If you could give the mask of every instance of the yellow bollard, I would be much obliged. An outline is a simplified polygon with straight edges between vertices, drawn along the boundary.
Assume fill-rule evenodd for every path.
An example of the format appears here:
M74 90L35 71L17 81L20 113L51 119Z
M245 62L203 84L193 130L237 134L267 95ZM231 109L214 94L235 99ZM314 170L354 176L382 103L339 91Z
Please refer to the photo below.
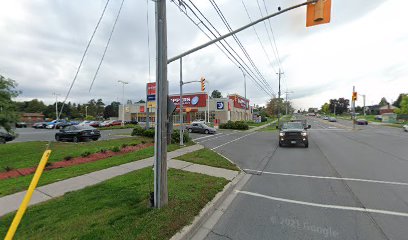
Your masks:
M42 174L49 157L51 153L51 150L46 150L43 155L38 166L24 198L14 218L5 238L5 240L12 240L21 220L24 214L31 199L33 193L37 185Z

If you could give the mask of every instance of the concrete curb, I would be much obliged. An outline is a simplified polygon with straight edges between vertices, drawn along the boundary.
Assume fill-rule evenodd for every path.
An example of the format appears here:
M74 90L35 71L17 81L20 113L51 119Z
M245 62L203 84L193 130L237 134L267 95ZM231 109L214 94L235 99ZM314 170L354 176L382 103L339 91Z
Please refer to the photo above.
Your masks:
M170 240L184 240L191 239L198 231L201 227L212 215L221 205L232 192L235 187L243 178L246 174L242 172L224 187L223 191L217 193L213 200L206 205L200 212L198 216L196 216L191 225L186 226L180 231L173 236Z

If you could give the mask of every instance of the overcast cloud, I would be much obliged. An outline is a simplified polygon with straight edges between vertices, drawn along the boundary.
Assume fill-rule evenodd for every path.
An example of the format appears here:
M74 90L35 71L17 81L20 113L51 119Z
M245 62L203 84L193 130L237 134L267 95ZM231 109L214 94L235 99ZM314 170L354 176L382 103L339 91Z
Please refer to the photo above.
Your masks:
M394 101L400 92L408 92L408 60L408 29L405 25L408 21L408 16L404 11L408 6L405 0L372 0L368 1L332 0L332 23L309 28L305 27L305 6L271 19L284 74L281 91L294 91L289 97L297 108L318 107L331 98L350 97L353 84L359 93L367 95L367 105L378 103L382 96ZM16 80L22 93L17 100L41 99L48 103L53 102L52 92L58 92L65 97L86 45L106 1L98 0L58 0L1 0L0 5L0 74ZM121 87L117 80L130 81L124 93L126 99L139 100L145 96L145 84L149 81L146 14L146 0L126 1L112 38L110 46L92 91L87 92L102 54L121 1L111 0L104 18L92 44L68 101L85 102L92 98L101 98L107 103L121 99ZM245 94L242 73L216 46L212 46L183 58L183 79L188 80L197 80L204 75L209 81L208 90L218 89L225 95L231 93ZM167 1L168 31L168 58L208 41L207 37L179 11L173 2ZM265 28L262 23L255 27L269 56L265 55L252 28L237 35L256 64L276 93L278 93L277 66ZM233 30L249 22L241 1L227 0L216 0ZM200 9L222 33L228 32L208 0L193 0ZM149 10L151 81L155 78L154 2L149 0ZM264 105L269 97L249 79L247 94L252 103ZM168 73L170 84L170 93L178 93L179 64L176 62L169 64ZM270 13L277 11L278 6L285 8L301 2L297 0L265 0ZM260 15L256 0L244 0L253 19L258 19ZM185 86L185 92L197 92L200 86L192 84ZM229 42L239 53L239 47L229 38ZM264 0L258 0L262 7ZM358 104L363 105L360 97ZM272 67L267 58L272 60Z

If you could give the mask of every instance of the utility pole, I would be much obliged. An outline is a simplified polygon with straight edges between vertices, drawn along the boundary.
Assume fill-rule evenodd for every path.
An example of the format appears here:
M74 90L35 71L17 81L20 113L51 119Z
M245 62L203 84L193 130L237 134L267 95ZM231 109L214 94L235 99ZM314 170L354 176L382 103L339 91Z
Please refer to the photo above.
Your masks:
M244 94L245 100L247 100L246 89L246 77L245 73L241 68L240 66L239 68L242 72L244 80ZM248 109L246 109L250 107L249 106L248 107L246 103L246 106L245 111L247 116L248 114ZM247 117L246 115L246 120L248 120Z
M280 125L280 106L281 90L281 76L283 73L282 74L280 67L279 70L278 74L279 78L279 83L278 98L278 128Z
M58 100L57 99L60 94L53 92L53 94L55 97L56 98L55 103L56 118L56 120L59 120L58 111Z
M184 145L184 141L183 124L183 102L182 95L183 97L183 92L182 87L183 89L182 72L182 58L180 58L180 101L179 106L180 114L180 146L182 146Z
M125 111L125 107L124 92L124 86L129 83L121 80L118 80L119 83L122 83L122 121L121 125L124 126Z
M167 111L168 91L167 70L167 40L166 17L166 0L156 0L156 21L155 19L156 27L156 77L157 85L156 100L157 104L156 109L155 143L154 168L154 207L161 208L168 204L167 173L167 124L168 120Z

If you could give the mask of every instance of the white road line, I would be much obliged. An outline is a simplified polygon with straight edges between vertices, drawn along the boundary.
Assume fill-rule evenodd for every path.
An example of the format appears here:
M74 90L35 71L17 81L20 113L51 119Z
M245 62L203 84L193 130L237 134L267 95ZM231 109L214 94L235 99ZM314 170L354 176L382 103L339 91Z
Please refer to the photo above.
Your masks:
M276 201L291 203L301 205L311 206L316 207L332 209L346 210L353 211L372 213L376 213L388 215L400 216L404 217L408 217L408 213L398 212L383 210L373 209L354 207L335 205L321 204L309 202L300 201L294 200L275 197L274 197L252 192L235 190L235 192L242 194L259 197L268 199Z
M236 141L241 139L245 137L253 134L257 132L253 132L248 134L247 134L243 136L233 140L220 145L211 149L212 150L219 148L228 144Z
M363 182L378 183L386 184L399 185L408 186L408 183L400 182L385 181L377 180L364 179L348 178L331 177L323 176L304 175L300 174L294 174L275 172L268 172L264 171L264 172L256 170L248 169L244 169L244 171L249 171L266 174L274 175L289 176L302 177L307 178L326 179L336 180L355 181Z
M221 135L224 133L217 133L219 134L210 135L206 136L193 139L194 140L205 139L203 138L213 137L217 135Z
M201 143L211 140L216 139L222 137L228 136L233 134L237 132L231 132L233 133L225 134L224 134L221 136L216 137L208 139L201 141L198 142Z

